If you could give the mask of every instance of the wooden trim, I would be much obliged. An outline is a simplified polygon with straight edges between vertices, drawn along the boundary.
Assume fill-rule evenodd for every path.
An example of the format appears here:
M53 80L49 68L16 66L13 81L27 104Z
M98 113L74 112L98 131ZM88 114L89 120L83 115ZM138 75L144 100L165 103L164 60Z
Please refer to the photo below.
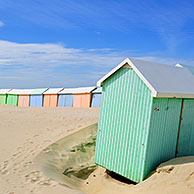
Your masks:
M182 99L182 103L180 116L179 125L178 131L177 142L176 146L175 159L177 157L178 151L178 146L180 134L181 124L183 118L182 118L184 103L184 99Z
M127 63L121 68L131 68L131 66Z

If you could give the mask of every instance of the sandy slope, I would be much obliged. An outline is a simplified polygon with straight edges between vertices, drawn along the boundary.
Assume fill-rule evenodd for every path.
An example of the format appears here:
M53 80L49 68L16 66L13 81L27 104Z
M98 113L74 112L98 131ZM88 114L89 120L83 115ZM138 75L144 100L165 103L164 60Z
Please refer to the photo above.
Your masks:
M119 193L126 194L194 194L194 156L185 157L174 159L160 165L154 174L142 182L136 185L122 183L118 181L113 179L104 172L106 171L102 168L98 168L95 172L93 172L90 176L83 184L81 190L90 194L121 194Z
M98 118L99 109L80 108L42 108L30 107L28 108L16 107L5 105L1 105L0 108L0 177L0 193L3 194L7 193L12 194L26 194L30 193L41 194L48 193L46 194L55 193L79 193L81 192L74 191L57 183L46 177L38 170L33 168L33 160L35 156L41 152L44 148L65 136L75 132L84 127L97 122Z

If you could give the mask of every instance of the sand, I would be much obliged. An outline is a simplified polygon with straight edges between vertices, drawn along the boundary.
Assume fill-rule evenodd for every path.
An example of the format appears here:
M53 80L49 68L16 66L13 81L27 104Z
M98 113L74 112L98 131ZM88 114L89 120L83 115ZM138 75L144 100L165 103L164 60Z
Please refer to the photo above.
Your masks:
M6 105L1 105L0 108L0 150L0 193L3 194L9 193L10 194L26 194L30 193L41 194L48 193L46 194L55 193L81 193L63 186L43 175L42 172L34 168L33 163L34 158L44 149L58 140L98 121L99 108L59 108L17 107Z
M76 194L80 193L95 194L116 194L120 193L125 194L194 194L194 156L179 158L168 161L160 165L155 172L152 172L148 178L139 184L127 184L114 179L107 174L103 168L93 165L94 152L95 146L95 139L99 110L98 108L37 108L33 107L27 108L7 106L0 106L0 116L1 120L0 125L0 184L0 194L26 194L30 193L39 194ZM90 174L85 173L90 172Z

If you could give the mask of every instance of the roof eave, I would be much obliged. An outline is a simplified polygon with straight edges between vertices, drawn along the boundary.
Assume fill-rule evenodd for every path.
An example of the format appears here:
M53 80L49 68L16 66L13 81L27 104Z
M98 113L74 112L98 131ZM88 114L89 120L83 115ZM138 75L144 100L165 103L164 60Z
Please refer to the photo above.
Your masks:
M194 93L192 94L193 93L188 94L190 93L173 93L161 92L157 92L156 96L152 96L152 97L163 98L194 98Z
M107 74L103 77L97 82L97 86L100 87L104 84L102 83L113 74L127 63L129 63L130 59L128 58L127 58L123 61L113 69Z

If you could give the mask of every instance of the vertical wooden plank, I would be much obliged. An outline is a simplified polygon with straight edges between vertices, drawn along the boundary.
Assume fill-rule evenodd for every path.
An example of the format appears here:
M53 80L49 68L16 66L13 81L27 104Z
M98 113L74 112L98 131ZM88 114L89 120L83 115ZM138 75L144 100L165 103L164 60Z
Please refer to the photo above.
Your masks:
M50 97L50 105L48 106L53 107L57 107L58 98L58 94L51 94Z
M6 104L6 94L0 94L0 104Z
M66 101L65 106L68 107L72 107L73 105L73 95L71 94L67 95L66 96Z
M149 133L146 151L145 162L144 177L151 171L155 169L159 164L167 160L174 158L176 150L176 143L178 134L178 130L180 114L182 102L182 99L178 99L158 98L154 98L153 102L151 118L150 122Z
M182 119L183 110L184 104L184 99L182 99L181 111L179 121L178 133L177 138L176 148L175 157L177 157L178 151L178 147L180 134Z
M81 106L79 107L90 107L91 105L91 98L92 94L90 93L88 94L80 94L81 102Z
M65 107L66 101L66 95L62 94L61 93L58 97L58 107Z
M50 94L45 94L44 97L43 106L45 107L49 107L50 105Z
M74 94L73 101L73 107L81 107L81 96L78 94Z
M194 99L184 99L184 103L182 115L182 120L180 130L179 140L178 142L177 157L187 156L192 155L194 155Z

